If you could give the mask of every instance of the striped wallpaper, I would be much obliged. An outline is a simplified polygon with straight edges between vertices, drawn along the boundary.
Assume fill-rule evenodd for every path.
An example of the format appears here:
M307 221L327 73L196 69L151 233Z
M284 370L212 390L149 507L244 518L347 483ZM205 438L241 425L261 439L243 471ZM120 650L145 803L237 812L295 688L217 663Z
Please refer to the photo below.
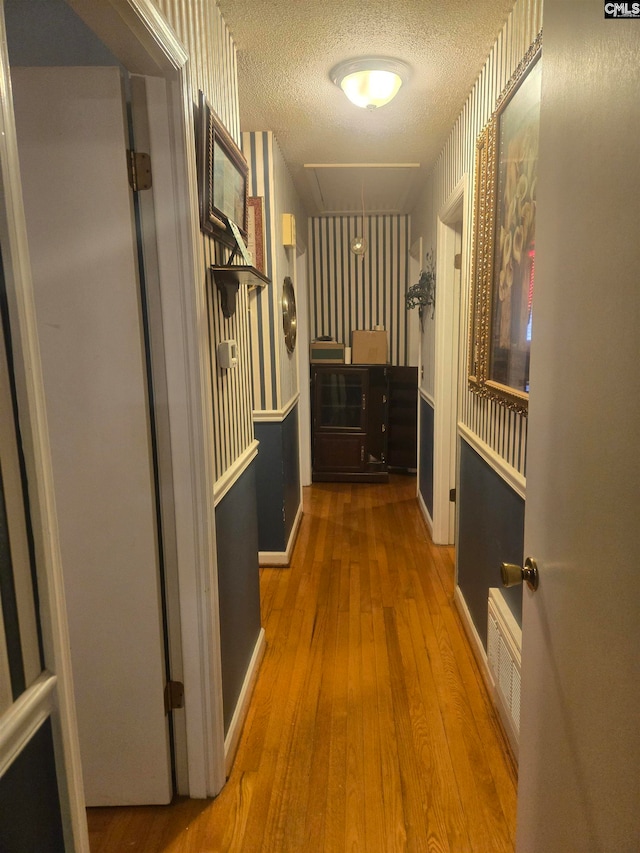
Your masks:
M202 273L202 286L206 288L208 315L202 322L207 322L210 336L211 382L213 417L214 476L217 481L253 442L251 356L248 316L249 303L246 289L240 287L235 315L227 320L222 314L218 293L210 278L209 266L214 263L225 263L228 252L206 235L201 235ZM204 92L211 105L240 147L241 141L238 100L236 49L233 40L214 0L155 0L188 52L194 106L200 89ZM239 360L236 369L226 371L218 368L216 362L217 343L228 339L236 339L239 350Z
M284 159L273 132L243 132L243 151L250 167L249 194L264 199L265 268L271 284L265 288L253 291L250 296L250 318L252 358L254 412L283 411L298 391L297 357L286 350L282 328L281 304L284 277L289 276L295 284L295 250L282 245L282 213L294 213L298 229L304 227L305 216Z
M474 186L475 146L478 135L491 116L498 98L518 64L542 27L542 0L518 0L496 41L492 50L453 128L428 181L423 203L436 213L445 205L463 175L468 173L470 189ZM467 389L466 372L468 348L467 332L469 320L468 310L470 301L469 280L463 283L462 304L465 308L462 320L462 337L461 364L464 371L459 416L462 422L511 466L521 474L525 473L527 419L490 400L480 398ZM472 246L470 238L466 243L466 269L471 270Z
M255 409L260 410L278 409L278 366L273 342L274 336L275 310L273 298L274 252L272 236L274 227L273 216L272 180L273 166L273 137L270 132L242 133L243 152L249 165L250 173L249 195L264 198L265 274L273 281L268 287L253 291L250 296L250 312L253 396Z
M374 215L364 217L364 235L369 246L363 257L355 256L350 249L350 241L362 231L362 216L313 217L310 221L309 233L310 305L311 339L327 334L349 347L351 341L351 331L355 329L371 329L380 324L389 332L389 361L395 365L408 365L407 312L405 306L405 295L409 285L409 249L410 221L408 216Z
M298 352L289 353L286 347L282 313L282 296L285 275L290 277L297 295L298 289L306 286L306 279L298 280L297 255L302 251L306 242L307 224L307 214L294 186L290 172L276 139L274 137L273 154L274 218L276 225L273 236L274 242L275 277L273 296L275 301L277 353L280 378L280 392L279 409L286 409L293 399L297 397L299 390L298 363ZM282 221L284 213L294 214L296 225L296 248L283 246ZM299 323L305 319L301 315Z

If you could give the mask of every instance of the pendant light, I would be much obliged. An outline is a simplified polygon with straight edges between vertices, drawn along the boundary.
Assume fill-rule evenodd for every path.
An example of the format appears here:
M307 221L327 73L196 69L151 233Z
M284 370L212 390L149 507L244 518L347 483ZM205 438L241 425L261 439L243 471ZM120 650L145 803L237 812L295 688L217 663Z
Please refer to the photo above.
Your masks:
M361 236L355 236L351 241L350 246L351 250L356 256L363 257L367 249L367 242L364 236L364 220L365 216L364 199L364 186L362 183L362 189L361 193L362 205Z

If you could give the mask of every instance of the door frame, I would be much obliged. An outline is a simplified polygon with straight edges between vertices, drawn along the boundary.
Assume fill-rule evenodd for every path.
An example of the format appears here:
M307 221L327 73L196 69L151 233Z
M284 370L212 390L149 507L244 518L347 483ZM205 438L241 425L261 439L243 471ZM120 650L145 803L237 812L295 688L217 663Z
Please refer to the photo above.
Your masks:
M184 660L185 712L188 790L178 791L193 797L215 796L225 783L218 593L213 500L212 418L207 335L204 270L200 255L192 89L187 64L188 56L151 0L70 0L69 4L131 73L164 78L167 88L170 170L158 170L153 180L165 190L163 207L155 210L157 221L164 221L163 233L173 248L172 286L163 288L163 314L166 319L162 332L167 358L168 403L171 426L182 645ZM29 402L36 419L33 451L40 455L48 450L34 310L12 104L8 55L2 51L0 80L5 131L2 162L11 230L9 237L14 268L21 273L13 318L25 351L23 377L19 377L19 388L31 381ZM84 808L79 760L74 752L70 770L75 794L70 809L77 823ZM48 514L42 513L36 524L47 521L42 530L51 531L53 514L53 487L48 463L41 487ZM73 752L73 727L66 726L64 737ZM68 655L60 666L69 667ZM57 554L57 540L50 547ZM73 707L72 696L67 695L68 704Z
M171 220L174 231L162 227L164 250L170 240L173 244L173 269L164 274L170 277L171 287L162 287L163 270L160 274L165 325L162 331L166 356L168 404L171 427L181 625L184 672L188 792L191 797L215 796L225 783L224 742L217 566L214 518L213 448L210 438L214 433L205 293L204 267L201 257L194 128L194 98L188 66L188 55L159 11L150 0L71 0L70 5L131 73L165 78L167 84L170 164L170 170L155 170L156 199L162 186L164 201L155 210L157 224Z
M438 214L437 237L436 279L438 283L436 303L435 358L436 366L434 388L435 405L434 420L434 484L433 541L437 544L453 544L455 540L455 505L450 499L450 490L456 486L458 401L460 397L461 333L462 329L461 306L462 291L469 275L468 263L469 215L468 176L465 172ZM454 267L456 248L456 227L462 219L462 267L457 276Z
M297 343L297 357L299 396L298 414L299 420L300 491L301 507L303 504L303 487L312 484L311 441L312 432L311 418L309 344L310 334L308 276L308 259L306 249L298 255L297 247L291 250L294 254L294 283L297 307L298 332Z
M56 518L45 404L17 148L3 2L0 6L0 160L1 182L5 202L0 209L0 232L11 335L14 378L17 393L21 443L29 488L29 508L34 545L45 670L3 714L0 735L0 774L4 773L47 718L51 718L65 847L74 851L89 851L81 766L71 669L63 580Z

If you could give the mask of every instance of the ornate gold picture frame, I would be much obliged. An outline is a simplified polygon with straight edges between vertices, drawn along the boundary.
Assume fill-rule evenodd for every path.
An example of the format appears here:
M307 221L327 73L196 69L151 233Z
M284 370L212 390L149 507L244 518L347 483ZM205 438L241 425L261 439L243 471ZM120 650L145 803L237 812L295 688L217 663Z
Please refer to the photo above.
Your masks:
M489 397L522 414L527 414L529 389L529 354L532 326L532 302L535 268L535 227L542 37L540 33L519 65L499 99L495 111L477 140L474 197L474 246L469 337L468 377L471 390L484 397Z

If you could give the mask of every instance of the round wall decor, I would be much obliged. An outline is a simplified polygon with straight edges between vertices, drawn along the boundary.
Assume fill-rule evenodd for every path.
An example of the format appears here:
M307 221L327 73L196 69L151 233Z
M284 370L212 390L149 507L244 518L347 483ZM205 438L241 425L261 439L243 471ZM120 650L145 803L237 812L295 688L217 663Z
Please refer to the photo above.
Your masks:
M291 278L287 276L284 278L282 302L283 322L283 327L286 347L290 354L294 351L296 342L297 330L296 308L294 287Z

